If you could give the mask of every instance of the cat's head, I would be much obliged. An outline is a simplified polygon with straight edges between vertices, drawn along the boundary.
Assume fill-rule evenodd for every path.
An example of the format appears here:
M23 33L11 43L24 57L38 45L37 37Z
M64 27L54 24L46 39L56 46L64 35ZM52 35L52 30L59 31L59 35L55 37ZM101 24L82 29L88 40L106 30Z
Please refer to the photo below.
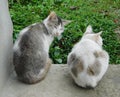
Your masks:
M102 36L101 38L102 31L97 33L94 33L92 29L92 26L90 24L86 29L86 30L83 36L84 39L89 39L95 41L98 45L102 46L103 42L102 41Z
M70 23L70 22L71 21L62 19L58 16L57 16L55 12L53 10L43 22L47 28L48 29L48 33L49 31L53 36L57 36L61 35L61 34L64 30L64 26Z

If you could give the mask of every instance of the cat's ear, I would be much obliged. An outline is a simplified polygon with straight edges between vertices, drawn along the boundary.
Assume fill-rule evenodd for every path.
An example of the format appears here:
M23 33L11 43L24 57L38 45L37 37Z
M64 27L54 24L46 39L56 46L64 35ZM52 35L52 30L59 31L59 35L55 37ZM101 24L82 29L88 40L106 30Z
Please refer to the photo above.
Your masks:
M97 41L102 33L102 31L101 31L97 33L96 33L94 37Z
M56 14L53 10L52 13L51 11L48 17L48 20L53 20L57 19L57 15Z
M101 35L103 31L101 31L97 34Z
M102 33L102 31L101 31L97 33L96 36L100 36Z
M83 34L91 34L93 32L92 27L90 24L86 29L85 33Z
M70 20L66 20L62 19L62 22L64 26L70 23L72 22Z

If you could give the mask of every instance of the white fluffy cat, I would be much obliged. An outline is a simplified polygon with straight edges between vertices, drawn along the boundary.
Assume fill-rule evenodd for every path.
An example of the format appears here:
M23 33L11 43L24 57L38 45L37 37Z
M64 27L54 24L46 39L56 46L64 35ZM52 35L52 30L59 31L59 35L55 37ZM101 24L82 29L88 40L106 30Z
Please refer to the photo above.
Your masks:
M82 87L87 88L89 87L94 88L102 78L106 71L108 67L109 61L109 57L108 53L104 50L103 51L102 44L102 40L101 36L100 36L102 32L96 33L95 34L92 30L92 27L89 25L86 30L81 40L75 45L70 53L69 53L67 61L68 66L71 74L76 84Z

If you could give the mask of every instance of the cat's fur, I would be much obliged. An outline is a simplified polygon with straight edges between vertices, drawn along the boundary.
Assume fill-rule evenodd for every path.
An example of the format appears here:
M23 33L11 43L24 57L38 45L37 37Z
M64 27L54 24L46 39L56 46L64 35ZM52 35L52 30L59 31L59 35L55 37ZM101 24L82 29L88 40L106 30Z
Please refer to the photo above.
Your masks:
M36 83L43 79L46 75L49 69L51 64L51 60L49 58L49 48L55 36L59 36L64 30L64 26L70 22L71 21L61 19L61 18L57 16L55 12L51 12L49 16L41 23L36 23L31 25L27 27L21 31L17 40L14 45L13 50L14 54L13 59L14 64L16 73L18 77L18 79L26 83L31 84Z
M104 50L103 51L102 46L103 42L102 44L101 32L97 33L95 33L92 31L92 27L89 25L86 30L81 40L75 45L70 53L69 53L67 61L68 66L71 74L76 84L80 86L85 88L89 87L94 88L102 78L106 71L108 67L109 61L109 57L108 53Z

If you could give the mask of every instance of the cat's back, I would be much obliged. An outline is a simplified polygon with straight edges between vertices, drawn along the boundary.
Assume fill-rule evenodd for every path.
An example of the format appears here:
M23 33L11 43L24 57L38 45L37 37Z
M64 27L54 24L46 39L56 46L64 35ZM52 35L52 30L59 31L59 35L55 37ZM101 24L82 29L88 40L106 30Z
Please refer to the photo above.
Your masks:
M13 48L14 52L17 51L15 52L21 51L22 53L23 49L25 52L26 49L30 49L28 51L33 49L34 46L34 49L40 48L38 46L44 47L41 45L43 45L42 41L43 42L44 31L43 26L41 23L36 23L34 24L33 24L23 29L20 33L17 40L16 41Z
M100 46L98 44L91 40L87 39L83 40L82 40L75 45L73 49L73 51L75 51L77 53L81 54L85 54L90 55L88 54L92 53L96 51L101 51L102 50Z
M19 36L14 45L13 50L13 57L14 65L19 68L20 66L23 69L24 66L21 65L26 65L26 66L30 64L32 64L32 61L33 59L35 63L36 62L38 61L35 61L36 59L38 60L39 58L39 61L42 57L46 57L47 56L47 52L44 51L44 47L45 49L43 42L44 42L43 38L42 38L44 34L43 31L42 25L38 23L39 24L34 24L29 26L25 28L20 32Z
M25 75L27 79L27 74L30 74L31 76L35 74L39 74L41 67L42 69L44 64L45 64L47 57L47 52L44 51L44 36L43 38L44 34L44 30L42 26L42 24L41 24L37 23L39 24L34 24L29 26L25 28L21 31L17 40L14 45L13 52L14 52L13 55L13 61L15 66L15 70L18 76L24 79L24 77Z
M21 41L23 38L24 42L26 38L26 42L28 38L29 40L37 42L37 41L34 40L39 40L41 39L41 35L42 37L44 33L44 29L42 23L37 23L33 24L25 28L21 31L19 37L20 35ZM39 38L40 39L38 39L38 38Z
M71 53L76 55L76 57L80 59L86 64L93 64L93 63L95 60L96 59L94 53L97 51L101 51L102 50L100 46L93 41L89 40L90 39L84 39L86 40L82 40L75 45Z

